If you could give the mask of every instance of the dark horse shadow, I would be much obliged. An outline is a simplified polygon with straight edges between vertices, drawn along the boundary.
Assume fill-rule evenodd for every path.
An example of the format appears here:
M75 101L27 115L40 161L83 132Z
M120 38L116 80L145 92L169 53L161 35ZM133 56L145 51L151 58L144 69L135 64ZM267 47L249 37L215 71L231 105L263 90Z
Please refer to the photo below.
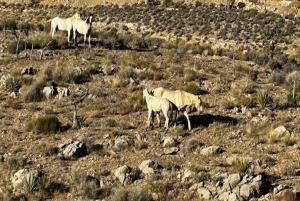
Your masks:
M232 125L236 125L238 122L238 120L229 116L225 116L208 114L202 114L200 115L193 115L189 116L192 128L198 127L200 126L207 127L211 124L215 122L228 123ZM188 126L186 118L183 118L183 123L185 128L186 128L187 130Z

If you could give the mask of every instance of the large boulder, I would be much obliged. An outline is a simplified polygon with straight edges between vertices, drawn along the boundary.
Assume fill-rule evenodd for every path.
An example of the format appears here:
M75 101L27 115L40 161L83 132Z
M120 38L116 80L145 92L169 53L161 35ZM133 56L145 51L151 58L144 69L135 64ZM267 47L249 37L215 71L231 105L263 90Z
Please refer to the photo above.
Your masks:
M84 156L88 155L87 154L87 146L82 142L76 141L69 139L71 140L68 140L63 143L58 145L59 151L58 156L63 159L67 159L76 158Z

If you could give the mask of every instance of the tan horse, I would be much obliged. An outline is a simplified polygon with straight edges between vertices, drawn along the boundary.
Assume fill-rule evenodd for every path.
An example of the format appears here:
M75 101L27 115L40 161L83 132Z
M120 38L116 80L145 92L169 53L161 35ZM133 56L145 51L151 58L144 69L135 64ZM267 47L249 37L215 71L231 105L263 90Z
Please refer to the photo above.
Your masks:
M90 38L92 26L93 15L91 13L90 15L85 21L80 19L76 19L74 22L73 29L74 39L74 43L76 47L77 45L77 33L84 35L84 46L85 48L85 44L87 36L88 36L89 42L89 48L91 47L90 42Z
M54 33L58 30L67 31L68 33L68 43L70 43L71 32L73 28L74 21L77 19L80 19L80 15L77 13L75 13L72 17L66 18L64 18L56 17L51 20L51 28L52 38L54 37Z
M193 94L180 90L173 91L173 90L166 89L162 87L155 88L157 89L152 90L153 95L157 97L162 97L167 99L173 103L177 106L178 110L182 111L184 115L187 119L188 123L188 129L191 130L191 125L187 110L188 108L192 106L196 107L196 108L199 114L202 111L201 100L200 96L197 96Z

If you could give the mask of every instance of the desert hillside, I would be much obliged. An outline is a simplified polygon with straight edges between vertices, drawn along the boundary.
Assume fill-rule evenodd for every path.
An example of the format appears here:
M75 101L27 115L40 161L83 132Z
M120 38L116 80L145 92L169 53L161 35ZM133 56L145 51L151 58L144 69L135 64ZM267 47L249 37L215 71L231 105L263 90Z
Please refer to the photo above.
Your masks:
M0 123L1 127L0 134L0 201L39 201L43 200L56 201L68 200L75 201L105 200L109 201L222 200L295 201L300 199L300 129L299 107L300 65L300 20L297 16L297 2L267 1L266 8L259 3L237 2L231 9L217 1L212 4L198 1L194 2L174 1L120 2L90 1L46 1L0 1L0 8ZM78 47L74 43L73 35L68 43L67 31L58 30L51 37L51 20L58 16L65 18L71 17L78 12L85 25L91 38L90 44L81 34L77 37ZM163 100L152 97L157 86L172 90L175 95ZM173 119L175 112L168 111L169 127L165 129L166 118L163 112L172 106L179 117ZM161 128L153 112L148 119L149 109L160 111ZM91 12L94 20L88 21ZM145 87L149 93L150 99L146 94Z

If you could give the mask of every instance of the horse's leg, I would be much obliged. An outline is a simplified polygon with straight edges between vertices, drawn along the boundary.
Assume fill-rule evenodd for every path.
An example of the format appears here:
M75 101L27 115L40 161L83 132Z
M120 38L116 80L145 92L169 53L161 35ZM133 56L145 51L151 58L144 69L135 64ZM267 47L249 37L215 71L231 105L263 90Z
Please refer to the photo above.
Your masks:
M76 39L77 41L76 37L77 37L76 33L76 29L74 28L73 28L73 32L74 42L74 47L78 46L77 45Z
M175 114L174 117L174 121L173 119L174 123L174 129L176 127L177 123L177 119L178 111L176 110L174 110Z
M89 39L88 37L89 43L89 48L91 48L90 39L90 35L89 33L89 37L88 35Z
M158 123L158 126L161 127L160 117L160 113L158 112L157 111L156 115Z
M148 125L147 126L152 129L153 129L153 120L154 116L152 110L149 109L148 112Z
M170 120L168 116L168 112L165 112L165 126L164 127L165 131L167 131L169 124L169 120Z
M189 117L187 111L183 111L185 112L183 113L186 118L187 118L188 126L188 130L191 130L191 125Z
M86 38L86 34L84 34L84 50L85 48Z
M56 30L56 26L53 26L51 23L52 36L53 39L54 35L54 34Z

